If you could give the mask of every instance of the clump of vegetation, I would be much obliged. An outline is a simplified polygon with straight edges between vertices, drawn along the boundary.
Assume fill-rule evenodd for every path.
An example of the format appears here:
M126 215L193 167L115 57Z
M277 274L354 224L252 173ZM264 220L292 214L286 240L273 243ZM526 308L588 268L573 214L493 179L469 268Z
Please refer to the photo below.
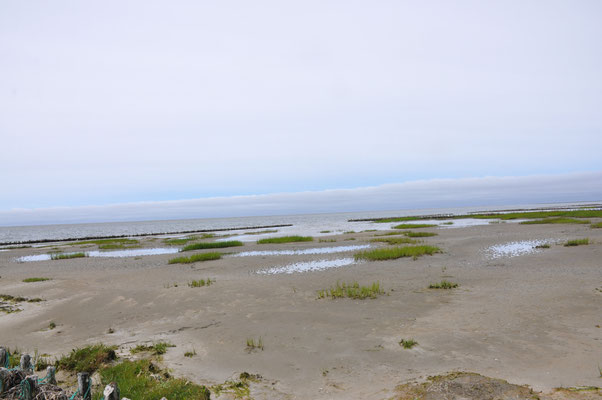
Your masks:
M593 218L602 218L602 210L590 209L584 209L582 210L569 210L547 211L534 211L520 212L498 213L490 213L455 215L425 216L414 216L394 217L369 219L370 221L378 223L400 222L425 220L430 219L463 219L467 218L508 220L519 219L539 219L551 217Z
M599 223L595 223L591 225L591 228L602 228L602 222L597 222Z
M257 349L263 351L264 347L263 342L261 337L260 336L256 342L254 338L247 338L246 343L246 347L248 351L252 351Z
M57 254L58 253L52 254L51 255L51 259L54 260L70 259L75 258L81 258L88 257L87 253L81 252L77 252L77 253Z
M159 342L152 345L145 345L141 344L131 349L130 348L130 353L134 354L142 352L149 352L155 355L162 355L166 353L168 348L173 347L177 347L171 343L165 342Z
M438 233L428 232L419 232L407 231L402 234L408 237L430 237L438 235L436 234Z
M208 279L192 280L192 281L188 283L188 286L192 288L199 287L209 286L214 283L215 283L215 280L211 280L210 278L206 278Z
M191 241L202 239L207 239L216 237L215 236L215 234L211 233L205 233L201 235L190 236L182 238L175 238L165 239L163 242L168 245L182 245L186 244Z
M336 239L319 239L319 242L322 243L329 243L336 242Z
M190 358L191 358L196 355L197 355L196 350L195 351L194 347L192 351L188 351L184 353L184 356Z
M56 328L56 323L53 321L52 320L49 324L49 325L48 329L51 330Z
M362 251L355 254L354 256L356 260L363 259L373 261L396 259L404 257L409 257L416 258L426 254L431 255L440 252L439 247L424 245L419 246L409 246L385 248Z
M139 241L135 239L127 238L116 238L112 239L104 239L96 240L80 241L73 244L80 245L84 245L91 244L98 245L98 248L106 250L111 249L119 249L139 247Z
M343 283L337 282L337 284L329 289L318 291L318 298L325 298L329 297L333 299L348 297L346 298L359 299L376 298L380 295L384 294L384 292L380 287L380 282L375 282L370 286L360 286L358 282L348 283Z
M242 246L244 244L240 241L220 241L218 242L208 242L194 243L186 246L180 250L182 252L194 250L222 248Z
M256 235L270 233L275 233L279 231L277 230L267 229L269 230L256 231L250 232L246 232L243 234L248 235Z
M313 237L309 236L302 236L294 235L292 236L288 236L269 238L261 239L256 242L259 244L276 244L296 242L305 242L314 241Z
M329 230L322 230L324 231L320 231L320 233L331 233L331 231Z
M434 224L413 224L409 223L411 224L401 224L391 227L394 229L415 229L422 228L435 227L438 225Z
M445 280L442 280L442 281L438 283L430 284L429 287L431 289L451 289L455 288L459 286L457 283L453 283Z
M111 367L103 368L100 372L101 381L104 386L111 382L116 382L119 387L121 396L141 400L155 400L164 397L170 399L189 399L210 400L210 390L205 386L196 384L184 379L178 379L171 377L167 371L163 371L150 361L145 359L136 361L125 361Z
M169 264L182 263L191 263L203 261L216 260L221 258L222 254L218 252L210 252L206 253L195 254L189 257L177 257L169 260L168 262Z
M397 237L393 238L379 238L371 239L371 242L382 242L387 243L391 245L404 244L414 244L418 243L418 241L407 237Z
M579 239L569 240L563 245L566 247L583 245L587 245L590 244L589 239L590 238L586 238L582 239Z
M520 224L589 224L590 222L589 220L577 219L573 218L561 217L557 217L555 218L549 218L532 220L520 222Z
M28 298L21 296L15 296L4 294L0 294L0 300L1 300L14 303L26 302L35 303L39 302L44 301L43 299L39 298Z
M551 247L550 244L546 243L538 245L536 245L535 248L538 249L546 249Z
M104 364L111 362L117 358L115 351L118 347L114 346L106 346L102 344L97 344L95 345L73 349L69 355L64 356L57 360L55 364L56 368L74 372L88 372L91 374L97 370Z
M248 399L250 395L249 381L255 381L259 380L260 376L256 375L252 375L246 372L240 374L240 381L230 380L227 381L222 384L215 385L211 387L212 391L219 397L222 393L228 393L233 395L235 399Z
M23 282L28 283L39 282L51 280L51 278L39 277L31 277L33 278L29 278L23 279Z
M403 347L405 349L410 349L419 344L418 343L418 342L413 339L401 339L399 343L399 345Z

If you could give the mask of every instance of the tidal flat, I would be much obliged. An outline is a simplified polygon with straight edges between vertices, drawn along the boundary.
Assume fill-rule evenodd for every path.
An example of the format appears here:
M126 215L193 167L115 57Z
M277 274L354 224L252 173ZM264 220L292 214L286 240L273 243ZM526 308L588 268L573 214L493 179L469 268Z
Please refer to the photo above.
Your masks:
M223 250L223 258L184 264L168 264L178 247L165 254L152 254L158 243L151 237L138 237L137 249L126 257L94 257L18 262L22 258L49 254L49 248L15 248L0 252L0 307L0 344L33 354L37 349L52 360L76 348L98 343L115 347L120 360L134 358L129 349L160 343L171 344L156 362L174 375L208 387L214 400L237 398L225 383L244 374L249 376L243 399L404 399L410 382L424 382L426 377L462 371L503 379L514 384L529 385L541 399L599 399L600 391L562 392L554 388L602 386L599 367L602 362L602 265L602 231L587 224L546 224L490 223L449 229L444 226L427 228L438 235L419 238L422 246L434 246L441 251L421 256L373 261L355 260L356 252L405 246L372 240L379 234L371 231L326 235L324 243L316 241L260 244L252 242ZM369 288L378 281L378 296L321 296L325 291L351 284ZM95 255L98 249L58 243L53 251L68 254L84 251ZM433 290L431 284L451 281L455 286L447 290ZM568 241L588 238L588 246L564 246ZM205 254L215 250L196 249L183 255ZM203 279L212 283L197 287L189 284ZM411 339L416 343L409 348L399 344ZM601 218L588 216L592 224L601 223ZM38 298L35 302L13 300ZM543 243L550 247L535 249ZM204 238L205 243L218 238Z

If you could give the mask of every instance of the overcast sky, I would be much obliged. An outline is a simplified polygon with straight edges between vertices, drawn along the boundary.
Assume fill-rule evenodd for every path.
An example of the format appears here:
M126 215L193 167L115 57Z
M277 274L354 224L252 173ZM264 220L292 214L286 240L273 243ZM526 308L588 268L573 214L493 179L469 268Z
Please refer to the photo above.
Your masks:
M0 210L79 206L373 187L421 180L546 175L602 171L602 1L311 1L31 1L7 0L0 2ZM547 201L567 201L560 187Z

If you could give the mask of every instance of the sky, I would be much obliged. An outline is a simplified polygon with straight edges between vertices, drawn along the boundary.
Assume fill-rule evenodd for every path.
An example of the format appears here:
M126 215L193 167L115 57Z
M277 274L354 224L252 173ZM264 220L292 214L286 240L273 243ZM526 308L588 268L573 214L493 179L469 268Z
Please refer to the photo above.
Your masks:
M17 221L27 212L43 222L42 211L59 208L79 212L109 205L220 199L289 194L345 192L357 210L385 205L357 195L370 188L430 182L437 190L451 190L474 178L483 185L511 178L518 182L540 176L565 182L567 176L595 177L581 188L550 190L542 201L602 200L595 184L600 184L602 137L602 2L598 1L316 1L85 1L31 1L7 0L0 3L0 224ZM286 212L330 211L332 205L300 201ZM394 208L412 207L416 192L405 192ZM250 202L230 213L258 213ZM196 203L198 216L212 213L202 200ZM516 188L511 197L519 203L531 199ZM144 220L152 214L131 213ZM445 196L440 196L439 206L445 207ZM423 193L423 201L434 201ZM269 206L260 211L270 215Z

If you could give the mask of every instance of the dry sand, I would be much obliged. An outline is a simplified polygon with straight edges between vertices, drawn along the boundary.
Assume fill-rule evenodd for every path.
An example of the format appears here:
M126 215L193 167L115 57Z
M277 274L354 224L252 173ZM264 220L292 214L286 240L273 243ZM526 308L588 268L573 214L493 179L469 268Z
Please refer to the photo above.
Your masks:
M239 257L184 265L167 265L170 255L115 259L94 258L18 263L13 260L18 256L43 253L45 249L18 249L0 252L0 293L43 298L43 303L21 303L22 312L0 315L0 345L61 355L74 347L100 342L118 345L124 354L134 345L162 340L175 344L164 357L164 363L176 374L204 384L222 383L244 371L264 377L251 387L254 399L388 399L397 395L396 386L409 381L452 371L469 371L530 386L537 391L548 391L561 386L602 386L599 368L602 362L602 231L585 225L519 225L512 222L454 229L436 228L437 235L424 241L440 247L444 253L412 259L360 263L341 268L287 275L258 275L256 270L308 260L333 259L354 254ZM566 248L559 243L533 254L492 259L485 250L492 245L522 240L545 239L560 242L589 236L592 245ZM339 281L356 281L366 285L378 280L388 294L372 300L317 299L316 290L325 289ZM307 243L276 245L246 244L228 251L307 248L369 243L375 232L331 236L337 243ZM461 284L454 290L431 290L427 285L445 279ZM246 339L262 337L264 351L246 351ZM189 288L188 280L214 278L217 282L209 287ZM397 343L403 338L414 338L419 344L411 349L404 349ZM50 282L22 283L27 277L50 277ZM142 239L145 247L160 246L162 241L150 238ZM183 354L194 349L198 354L190 359ZM58 325L54 330L47 329L51 320ZM69 245L63 251L79 249Z

